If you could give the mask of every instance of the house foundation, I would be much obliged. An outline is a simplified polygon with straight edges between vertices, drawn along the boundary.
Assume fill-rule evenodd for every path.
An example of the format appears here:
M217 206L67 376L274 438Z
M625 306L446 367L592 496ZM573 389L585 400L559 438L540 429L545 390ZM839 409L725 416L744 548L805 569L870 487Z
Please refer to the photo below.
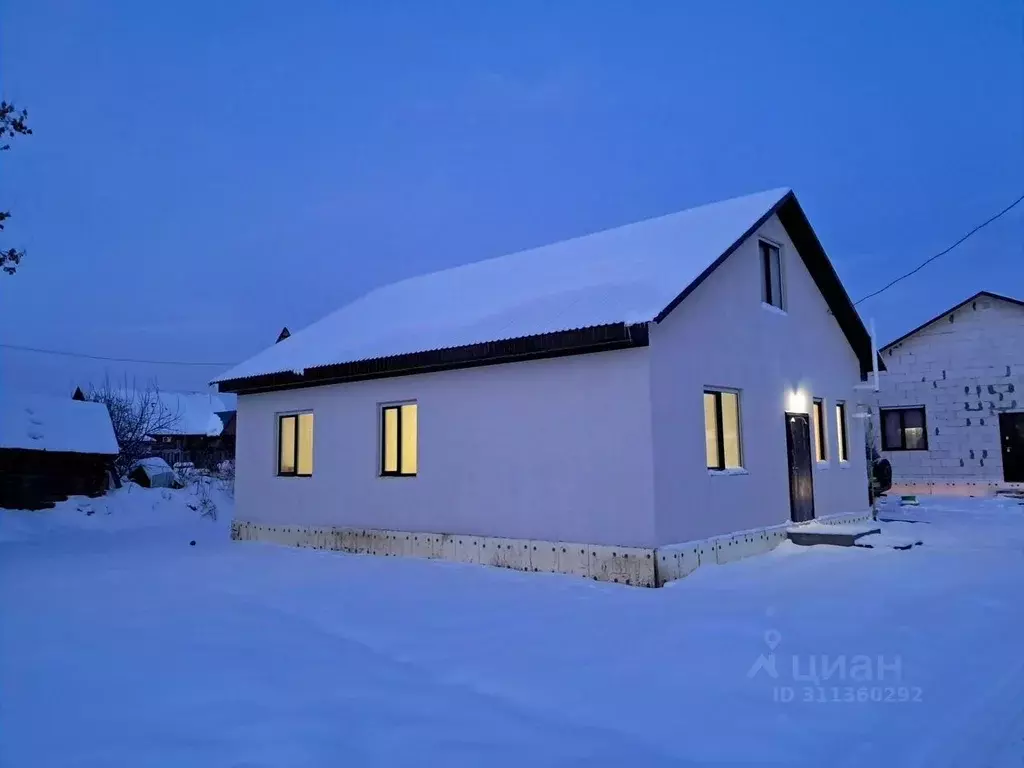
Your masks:
M727 535L655 548L610 546L573 542L503 538L340 527L284 526L233 520L231 534L233 540L264 542L296 547L382 556L418 557L492 566L530 572L551 572L634 586L657 587L684 577L704 564L723 564L772 550L785 539L793 524L788 523ZM821 517L814 522L829 524L862 522L871 519L869 512Z

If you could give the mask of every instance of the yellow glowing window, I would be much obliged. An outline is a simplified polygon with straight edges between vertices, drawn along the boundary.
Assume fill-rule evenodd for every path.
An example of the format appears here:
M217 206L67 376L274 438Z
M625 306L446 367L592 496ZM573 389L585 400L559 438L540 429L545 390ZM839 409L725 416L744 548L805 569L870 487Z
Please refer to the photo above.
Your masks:
M387 476L416 476L418 469L418 408L416 403L405 404L382 407L381 447L382 451L381 464L381 474Z
M313 474L313 430L314 418L312 412L279 416L278 475L307 477Z
M827 461L827 439L824 404L823 400L817 398L813 400L813 412L816 461L823 462Z
M740 429L739 396L737 392L729 391L707 390L704 394L705 437L707 468L717 470L742 468Z
M838 455L840 461L848 461L847 428L846 421L845 402L837 402L836 407L837 435Z
M301 476L310 476L313 472L313 413L308 413L298 414L298 451L297 474Z

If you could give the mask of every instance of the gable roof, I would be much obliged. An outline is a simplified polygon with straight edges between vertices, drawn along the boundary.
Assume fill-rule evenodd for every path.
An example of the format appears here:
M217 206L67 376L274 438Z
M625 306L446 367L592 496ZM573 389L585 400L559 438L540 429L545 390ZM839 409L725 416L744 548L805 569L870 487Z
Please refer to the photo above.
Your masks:
M107 408L103 403L77 401L66 397L16 394L4 392L0 396L0 449L16 449L110 455L118 455L119 449Z
M933 323L954 312L983 296L1007 302L1019 306L1024 307L1024 301L1014 298L988 291L979 291L958 304L943 311L905 334L881 347L879 351L883 352L909 338Z
M647 344L647 322L659 322L772 215L778 214L866 370L870 370L870 339L791 189L776 189L707 205L550 245L404 280L375 290L215 378L221 391L249 392L466 366Z

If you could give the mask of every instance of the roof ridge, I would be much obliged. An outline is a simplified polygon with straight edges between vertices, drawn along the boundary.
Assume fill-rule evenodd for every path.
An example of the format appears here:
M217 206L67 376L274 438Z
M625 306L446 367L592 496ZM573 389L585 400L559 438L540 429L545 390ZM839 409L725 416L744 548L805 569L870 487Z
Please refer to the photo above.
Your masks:
M779 199L793 191L790 187L777 187L705 203L607 227L577 235L501 253L496 255L464 263L416 274L377 286L353 299L353 303L384 289L428 277L471 267L547 248L574 243L610 233L650 224L656 221L731 203L750 198L777 194Z

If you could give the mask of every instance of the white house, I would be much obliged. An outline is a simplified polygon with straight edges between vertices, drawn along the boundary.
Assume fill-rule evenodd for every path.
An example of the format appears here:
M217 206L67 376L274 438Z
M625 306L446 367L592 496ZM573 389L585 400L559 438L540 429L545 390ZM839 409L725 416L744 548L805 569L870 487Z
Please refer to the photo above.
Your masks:
M869 510L862 418L855 418L862 377L871 367L871 340L793 193L783 188L721 202L539 248L421 276L377 289L218 377L219 389L238 394L235 537L389 554L416 554L647 584L666 581L710 560L718 562L774 547L791 520L864 518Z
M892 463L894 490L910 493L950 493L978 495L1013 489L1024 489L1024 301L984 291L974 295L883 347L880 353L888 371L880 375L878 444L882 455Z

